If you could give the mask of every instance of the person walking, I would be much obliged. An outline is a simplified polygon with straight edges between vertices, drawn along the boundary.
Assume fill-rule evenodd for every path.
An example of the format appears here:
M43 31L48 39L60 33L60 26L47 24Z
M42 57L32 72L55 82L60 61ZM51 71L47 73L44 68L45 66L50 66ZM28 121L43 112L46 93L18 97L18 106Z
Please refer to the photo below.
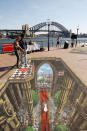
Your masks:
M19 42L21 39L21 37L17 37L15 41L14 42L14 51L17 58L17 65L16 63L17 68L20 68L19 63L19 53L22 52L24 53L23 49L19 46Z
M27 67L27 51L26 53L27 48L27 44L25 40L24 39L24 34L21 34L21 40L19 42L20 47L23 49L24 53L21 52L21 66L23 66Z

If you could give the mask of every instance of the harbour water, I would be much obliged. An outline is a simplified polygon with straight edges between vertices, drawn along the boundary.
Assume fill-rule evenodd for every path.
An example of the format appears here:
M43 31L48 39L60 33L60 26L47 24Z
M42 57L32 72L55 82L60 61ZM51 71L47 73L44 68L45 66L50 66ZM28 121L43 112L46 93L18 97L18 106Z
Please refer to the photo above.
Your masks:
M30 41L30 40L35 42L41 46L39 47L47 47L48 45L48 38L46 37L41 37L37 38L29 38L25 39L27 43L28 42ZM0 41L0 45L3 44L13 43L15 40L16 39L1 39ZM51 37L50 36L49 41L50 47L55 46L57 41L57 38ZM60 44L63 45L65 44L63 43L67 40L69 43L70 44L71 43L71 39L69 38L60 38ZM78 44L81 43L87 43L87 38L78 38L77 40ZM75 40L75 42L76 42L76 41Z

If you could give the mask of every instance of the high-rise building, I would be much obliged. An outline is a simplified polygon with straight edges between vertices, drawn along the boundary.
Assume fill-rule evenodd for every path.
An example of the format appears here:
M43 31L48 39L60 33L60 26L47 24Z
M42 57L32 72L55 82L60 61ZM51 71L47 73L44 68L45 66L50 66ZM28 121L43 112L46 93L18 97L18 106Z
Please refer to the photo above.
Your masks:
M22 30L25 30L25 25L22 25Z
M22 26L22 30L25 30L25 34L26 36L30 36L29 25L27 24L23 25Z
M29 30L29 25L27 24L25 24L25 30Z
M29 30L29 25L27 24L23 25L22 26L22 30Z

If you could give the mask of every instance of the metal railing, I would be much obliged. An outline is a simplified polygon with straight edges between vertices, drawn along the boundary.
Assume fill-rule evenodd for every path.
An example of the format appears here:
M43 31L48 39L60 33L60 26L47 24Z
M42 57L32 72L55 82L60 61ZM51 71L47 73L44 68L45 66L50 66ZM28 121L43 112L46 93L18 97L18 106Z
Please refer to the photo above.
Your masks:
M42 41L33 41L40 45L41 48L48 47L48 41L46 40ZM68 41L66 38L66 40L62 39L63 40L60 40L59 44L61 45L59 46L64 46L65 41L67 40L68 42L70 46L72 42L72 41L68 39ZM57 42L56 40L49 40L49 44L51 48L52 47L56 46ZM84 46L87 42L87 40L77 40L77 45L84 44ZM74 44L76 44L76 40L75 39Z
M0 55L2 53L14 52L13 51L13 50L10 51L10 49L9 50L9 51L4 51L6 52L3 51L8 47L3 46L6 45L8 45L9 48L13 47L12 46L12 43L1 43L0 46ZM33 41L40 45L40 48L43 48L48 47L48 40L34 40L36 39L32 40ZM67 40L70 46L72 41L68 38L65 39L61 39L59 43L61 44L59 44L61 48L62 47L63 47L66 40ZM53 39L49 40L49 47L53 47L56 46L57 42L57 40L55 39L51 40ZM87 40L81 40L77 39L77 45L80 45L80 47L83 43L83 45L87 45ZM76 40L75 39L74 44L76 44Z

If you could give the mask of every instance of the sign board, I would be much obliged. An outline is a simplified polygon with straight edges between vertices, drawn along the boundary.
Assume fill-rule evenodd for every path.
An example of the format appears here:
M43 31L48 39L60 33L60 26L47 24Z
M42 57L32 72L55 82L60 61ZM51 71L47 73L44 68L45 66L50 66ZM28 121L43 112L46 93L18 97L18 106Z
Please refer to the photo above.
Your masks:
M64 76L64 71L59 71L58 74L58 76L61 76L59 77Z

